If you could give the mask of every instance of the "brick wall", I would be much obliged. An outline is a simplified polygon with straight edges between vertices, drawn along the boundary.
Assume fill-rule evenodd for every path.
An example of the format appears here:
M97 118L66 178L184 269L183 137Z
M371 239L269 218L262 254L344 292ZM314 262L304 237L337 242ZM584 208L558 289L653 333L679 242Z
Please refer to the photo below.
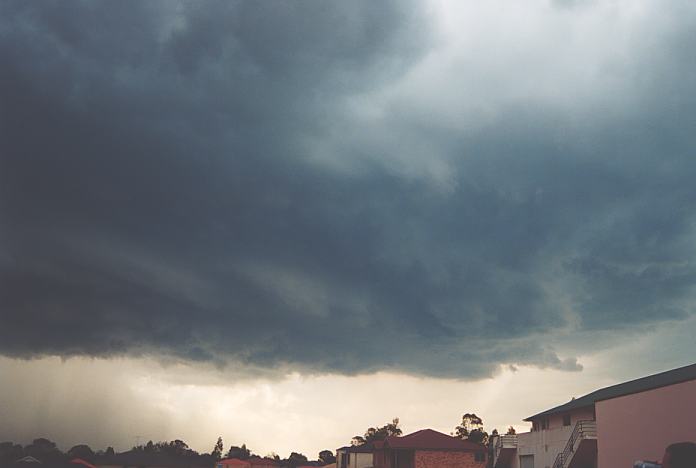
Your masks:
M415 468L486 468L486 461L476 462L474 453L468 452L444 451L415 451Z

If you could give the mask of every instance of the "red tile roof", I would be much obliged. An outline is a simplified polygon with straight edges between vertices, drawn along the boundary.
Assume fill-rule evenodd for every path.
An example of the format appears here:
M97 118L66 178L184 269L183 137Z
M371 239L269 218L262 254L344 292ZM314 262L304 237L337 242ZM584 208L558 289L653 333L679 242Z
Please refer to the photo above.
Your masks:
M252 466L257 465L265 465L280 466L280 463L273 459L267 458L256 457L252 457L247 460Z
M472 442L447 435L431 429L425 429L400 437L389 436L384 443L384 448L409 449L434 450L476 451L486 451L485 446Z
M77 458L70 460L71 465L72 464L77 464L82 465L88 468L96 468L95 465L92 464L80 458Z
M235 458L228 458L219 461L215 464L229 465L233 465L246 466L250 465L250 462L248 461Z

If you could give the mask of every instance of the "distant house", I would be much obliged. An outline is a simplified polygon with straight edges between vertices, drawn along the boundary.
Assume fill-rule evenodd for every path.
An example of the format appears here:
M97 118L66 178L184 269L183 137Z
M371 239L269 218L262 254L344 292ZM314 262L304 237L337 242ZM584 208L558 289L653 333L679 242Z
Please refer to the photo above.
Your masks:
M493 437L491 442L494 446L493 468L609 468L632 467L634 462L640 460L660 461L666 447L675 442L696 441L696 364L600 389L584 396L526 418L532 425L531 432Z
M374 448L373 444L370 443L357 446L347 446L337 449L336 454L336 468L369 468L374 466L373 456Z
M429 429L425 429L402 437L388 437L383 441L374 443L374 468L486 468L487 449L484 445L471 442Z

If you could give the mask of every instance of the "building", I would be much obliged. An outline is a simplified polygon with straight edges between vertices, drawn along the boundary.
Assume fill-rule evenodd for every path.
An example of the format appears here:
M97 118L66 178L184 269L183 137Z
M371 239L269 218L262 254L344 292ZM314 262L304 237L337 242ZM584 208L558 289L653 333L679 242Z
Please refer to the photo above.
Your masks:
M337 449L336 454L336 468L370 468L374 466L373 455L374 448L372 443L355 446L347 446Z
M696 441L696 364L600 389L584 396L526 418L532 425L531 432L494 437L491 442L494 446L493 468L615 468L632 467L634 462L640 460L660 461L666 447L675 442Z
M426 429L401 437L388 437L383 441L374 443L374 468L486 468L486 446L457 438L430 429Z

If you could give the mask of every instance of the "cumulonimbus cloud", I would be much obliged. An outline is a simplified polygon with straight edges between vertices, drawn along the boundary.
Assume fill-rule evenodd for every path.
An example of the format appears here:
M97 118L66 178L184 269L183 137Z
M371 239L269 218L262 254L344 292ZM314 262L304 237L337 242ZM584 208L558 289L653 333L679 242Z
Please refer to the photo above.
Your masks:
M574 79L570 59L558 65L534 56L529 64L511 52L508 70L483 52L464 57L441 53L436 20L415 2L295 3L270 6L253 3L88 2L3 3L0 12L0 300L0 353L11 356L151 354L270 368L290 366L311 372L358 373L386 369L441 376L473 377L486 375L503 362L578 370L578 361L553 350L573 350L573 339L602 331L612 333L693 315L695 171L690 152L694 146L694 67L682 57L693 43L688 7L676 3L652 35L642 17L626 20L625 60L610 66L576 43L569 50L586 51L599 75ZM531 86L529 78L550 73L566 78L567 96ZM429 68L447 71L436 89L426 89ZM555 15L593 15L590 5L545 13ZM490 80L475 75L478 68L491 70ZM523 97L511 91L521 86L528 90ZM621 93L608 93L619 80Z

